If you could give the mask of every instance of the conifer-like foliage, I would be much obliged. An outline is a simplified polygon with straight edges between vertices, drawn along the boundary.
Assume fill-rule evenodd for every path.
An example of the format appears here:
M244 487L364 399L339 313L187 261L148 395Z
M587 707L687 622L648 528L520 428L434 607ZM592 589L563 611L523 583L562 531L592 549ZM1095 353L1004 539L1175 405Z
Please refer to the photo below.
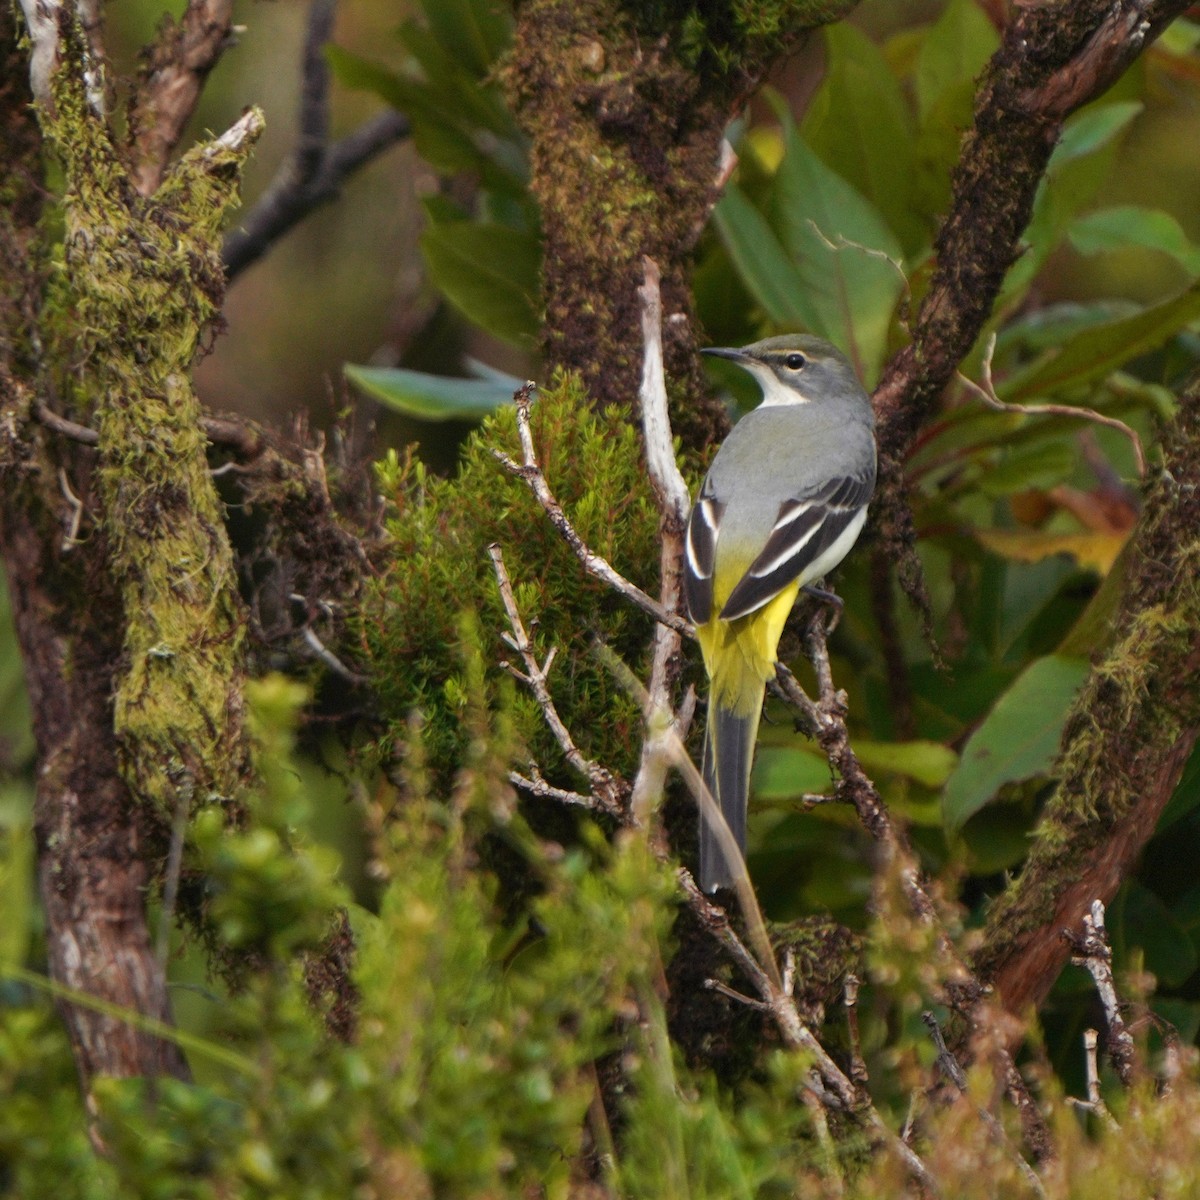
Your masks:
M243 156L217 139L183 157L181 175L146 159L155 103L108 114L89 88L83 33L63 14L58 117L29 105L27 49L0 13L0 116L15 152L0 167L0 537L13 614L0 648L0 1197L633 1200L1191 1196L1200 1170L1200 886L1200 707L1195 645L1200 478L1200 254L1188 213L1133 184L1184 168L1176 153L1144 154L1138 124L1194 127L1196 27L1173 0L1073 0L1049 7L948 0L896 27L841 0L726 4L427 0L371 58L311 44L309 68L392 104L439 187L425 198L425 277L461 333L475 327L531 355L533 456L575 534L628 581L669 603L675 528L651 484L637 412L646 254L658 262L675 454L693 488L714 442L755 397L732 375L703 376L695 350L801 327L837 342L876 393L882 472L872 528L836 580L845 608L828 643L798 609L782 652L817 703L772 694L760 738L747 851L754 895L706 901L687 876L694 814L686 779L703 717L694 648L589 572L530 488L511 382L350 367L351 382L409 416L474 422L444 475L404 448L383 451L352 514L355 472L343 459L201 414L189 373L218 294L216 206L195 222L163 207L205 163L228 200ZM143 102L210 28L198 3L159 42L138 88ZM812 87L743 109L781 53L808 42ZM179 273L207 298L168 344L153 339ZM296 637L270 640L259 571L267 560ZM67 182L45 173L38 129L56 136ZM169 292L139 304L130 264ZM548 699L529 686L531 660L545 671ZM604 801L583 760L615 784ZM55 36L31 8L32 42Z
M360 633L381 683L380 699L393 734L403 729L414 709L422 713L430 769L447 780L461 761L469 736L463 722L467 693L456 648L462 614L472 614L484 647L488 674L495 679L500 661L513 655L501 638L508 628L487 546L497 542L503 549L519 606L542 661L554 649L558 650L550 682L566 723L586 755L626 774L637 761L642 718L637 704L596 651L597 642L610 648L640 677L644 672L651 620L582 572L578 561L524 484L501 465L493 450L521 459L511 405L487 420L466 442L458 470L449 478L434 477L416 458L391 456L377 467L381 488L391 507L386 567L364 604ZM587 545L640 587L655 589L658 563L658 517L641 457L638 432L619 409L594 414L576 378L562 374L538 392L531 413L537 458L573 525ZM562 754L531 695L518 689L513 706L518 742L527 755L568 787L579 784L562 775Z

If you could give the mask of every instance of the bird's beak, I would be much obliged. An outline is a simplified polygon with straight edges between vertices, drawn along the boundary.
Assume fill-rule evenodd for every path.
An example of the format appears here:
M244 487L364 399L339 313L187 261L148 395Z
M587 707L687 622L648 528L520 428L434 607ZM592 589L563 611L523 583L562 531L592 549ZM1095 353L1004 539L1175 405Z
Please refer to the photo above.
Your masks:
M739 363L745 362L748 356L743 348L736 348L710 347L701 349L700 353L705 355L723 358Z

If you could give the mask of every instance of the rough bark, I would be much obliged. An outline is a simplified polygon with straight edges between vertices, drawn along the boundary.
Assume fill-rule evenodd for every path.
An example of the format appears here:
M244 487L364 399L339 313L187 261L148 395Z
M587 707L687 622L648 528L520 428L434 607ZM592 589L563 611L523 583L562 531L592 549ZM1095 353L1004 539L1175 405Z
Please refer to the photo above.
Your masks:
M1114 638L1077 698L1066 726L1058 766L1060 781L1048 805L1021 876L991 910L975 966L983 981L993 983L1006 1007L1018 1015L1044 999L1071 951L1062 930L1079 931L1081 918L1096 898L1108 903L1131 870L1173 792L1200 731L1200 471L1200 381L1183 396L1179 412L1164 441L1164 467L1150 489L1128 552L1123 600L1114 620Z
M890 361L875 392L880 478L875 518L878 538L897 565L901 584L918 609L928 616L928 604L916 552L911 513L903 500L903 462L915 436L992 313L1005 274L1021 252L1020 239L1029 221L1037 189L1067 116L1104 93L1188 4L1185 0L1074 0L1065 4L1019 6L977 89L974 120L953 175L952 205L935 238L936 266L915 320L910 343Z
M218 228L261 120L251 111L224 137L195 148L175 166L152 199L140 197L105 122L90 111L68 61L55 83L55 115L45 120L65 170L65 271L52 302L63 314L50 348L57 364L79 364L61 375L60 387L89 418L97 433L97 492L108 560L124 616L123 662L117 678L113 717L121 766L135 797L169 824L178 808L231 799L248 772L241 702L243 613L221 504L208 470L201 409L190 382L191 363L223 297Z
M936 267L913 328L912 341L889 364L874 396L882 457L897 463L988 319L1006 271L1020 254L1020 238L1029 220L1037 188L1067 116L1104 93L1188 4L1186 0L1076 0L1068 4L1020 6L978 87L973 124L954 172L952 206L935 239Z
M149 875L140 852L145 835L114 758L112 739L112 664L119 656L118 611L105 575L100 539L67 548L62 537L69 508L56 476L58 468L80 480L74 463L52 459L30 418L37 373L34 335L41 299L39 226L44 188L41 172L41 141L28 87L28 62L18 48L11 6L0 6L0 118L6 149L0 173L0 393L0 546L33 714L38 764L35 804L35 829L50 971L55 982L111 1005L167 1021L170 1014L163 970L152 951L143 908ZM186 1064L174 1045L92 1008L60 1003L84 1087L96 1075L187 1075Z
M703 382L695 350L698 335L690 290L690 257L717 194L719 153L724 127L769 64L796 47L810 28L843 15L854 3L783 4L771 15L778 24L750 33L734 28L734 15L713 11L701 39L709 42L704 55L688 46L683 26L666 21L651 28L646 6L626 5L617 0L528 0L519 7L515 43L506 73L510 102L531 139L532 192L540 204L543 224L543 349L548 362L580 371L597 406L618 405L634 413L641 368L641 320L638 294L644 256L654 258L662 272L665 368L673 387L672 426L688 445L701 446L726 430L726 419ZM722 53L737 69L719 65Z

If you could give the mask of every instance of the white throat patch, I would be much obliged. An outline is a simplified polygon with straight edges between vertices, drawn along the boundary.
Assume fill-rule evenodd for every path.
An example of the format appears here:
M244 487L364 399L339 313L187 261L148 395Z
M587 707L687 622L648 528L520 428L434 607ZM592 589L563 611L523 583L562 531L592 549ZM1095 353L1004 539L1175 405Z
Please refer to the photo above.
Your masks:
M750 371L760 384L763 392L762 406L794 405L808 403L810 398L794 388L783 384L772 369L764 364L756 363L746 365Z

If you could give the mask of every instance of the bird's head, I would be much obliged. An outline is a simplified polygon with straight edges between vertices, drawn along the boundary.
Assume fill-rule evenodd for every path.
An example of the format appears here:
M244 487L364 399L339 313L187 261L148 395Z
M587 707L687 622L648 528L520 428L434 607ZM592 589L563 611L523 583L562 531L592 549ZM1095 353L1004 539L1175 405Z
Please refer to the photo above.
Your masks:
M787 334L761 340L740 348L705 348L702 353L731 361L749 371L762 386L764 405L819 403L836 398L865 397L865 393L846 357L828 341L809 334Z

